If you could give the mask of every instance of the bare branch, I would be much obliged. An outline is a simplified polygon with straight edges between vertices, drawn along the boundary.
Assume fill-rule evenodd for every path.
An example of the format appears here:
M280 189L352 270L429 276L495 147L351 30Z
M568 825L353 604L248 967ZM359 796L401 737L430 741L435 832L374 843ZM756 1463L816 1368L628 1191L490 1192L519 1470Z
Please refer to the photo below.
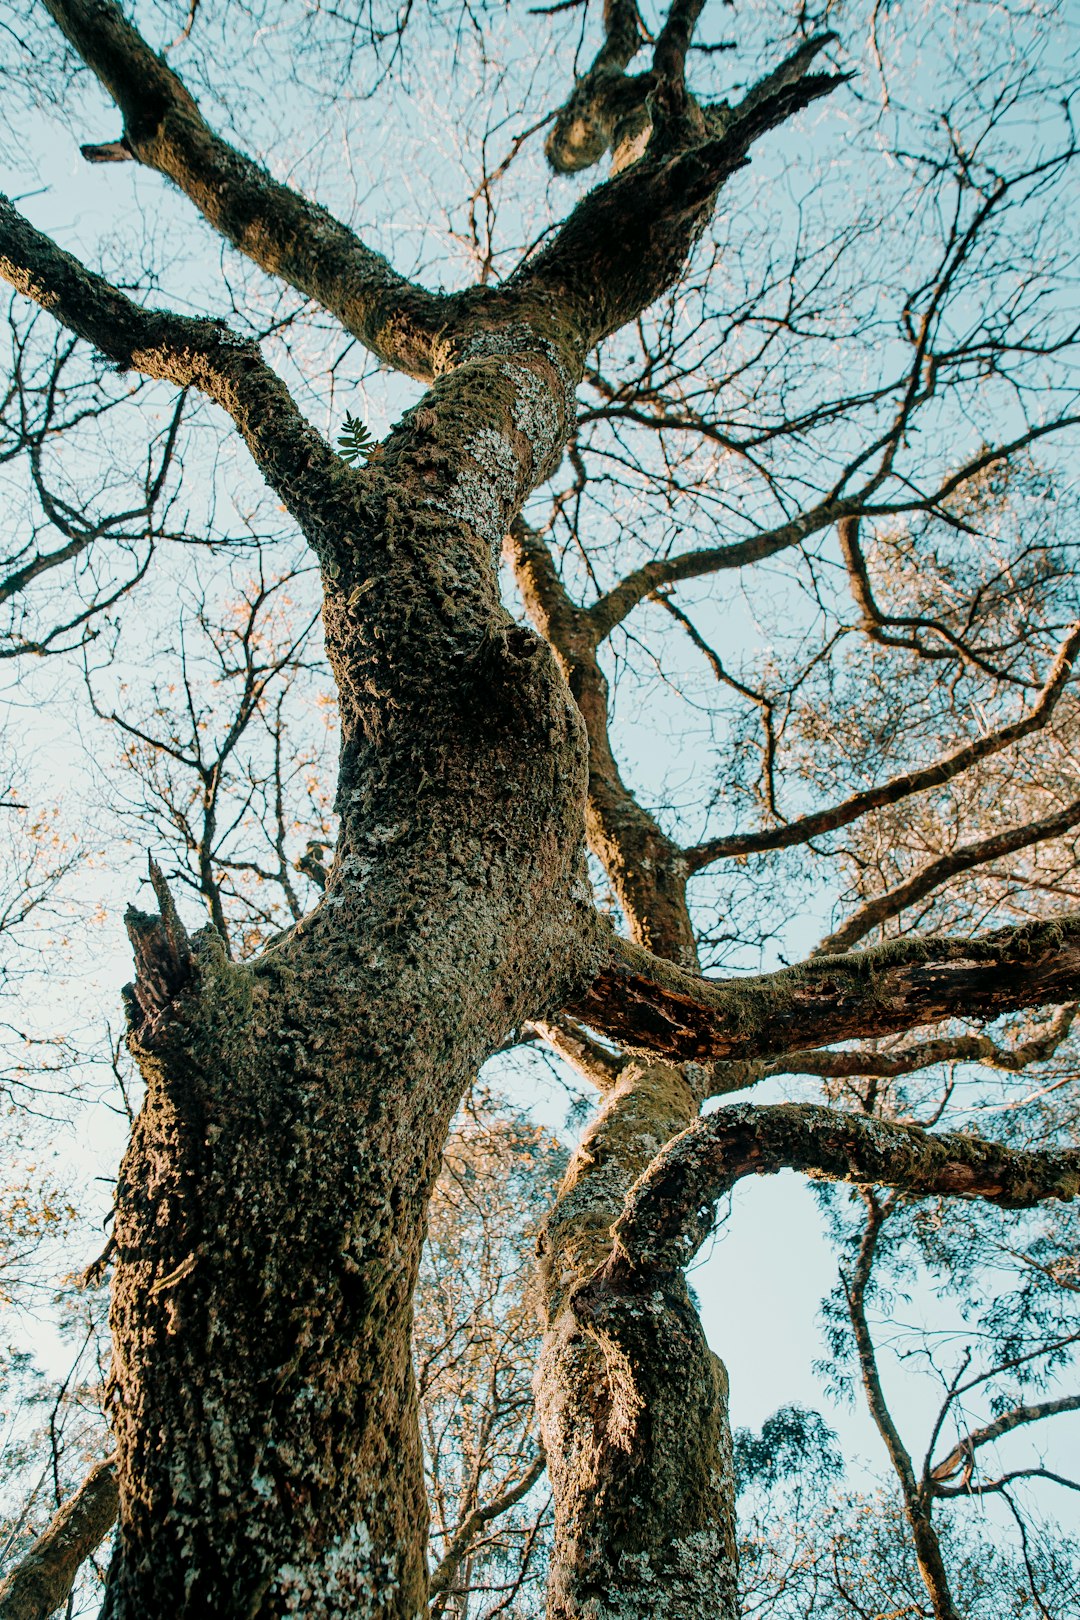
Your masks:
M509 279L499 296L517 299L559 298L575 321L586 350L631 319L663 292L678 274L713 209L720 187L743 165L754 142L845 81L842 75L807 72L810 63L833 38L825 33L806 43L750 91L740 104L725 113L719 131L667 157L646 156L590 192L574 209L554 238Z
M1038 1034L1014 1047L1004 1047L985 1034L938 1037L890 1051L857 1049L794 1051L779 1059L715 1064L710 1073L708 1089L710 1095L719 1095L747 1088L764 1079L783 1074L803 1074L822 1078L865 1077L896 1078L944 1063L973 1063L1015 1074L1051 1056L1068 1035L1077 1015L1077 1002L1063 1005Z
M866 903L841 926L821 942L817 953L827 955L850 949L875 928L934 891L954 876L1038 843L1063 836L1080 822L1080 799L1074 799L1052 815L1012 827L983 838L963 843L921 868L902 884Z
M666 1146L627 1195L626 1209L613 1228L616 1241L611 1270L685 1266L712 1229L716 1202L743 1177L793 1169L821 1179L891 1187L908 1195L977 1198L1008 1209L1029 1208L1052 1198L1069 1201L1080 1197L1080 1148L1028 1152L963 1134L934 1135L917 1127L808 1104L751 1105L737 1103L700 1119Z
M1061 1413L1080 1409L1080 1395L1071 1395L1048 1401L1021 1405L1004 1413L987 1425L969 1432L929 1473L930 1481L939 1486L952 1479L966 1467L969 1471L975 1454L980 1447L993 1442L1013 1429L1030 1424Z
M47 7L73 47L112 97L124 118L124 142L82 149L91 162L118 156L120 149L174 181L223 237L268 273L280 277L331 312L380 359L419 376L431 376L433 337L448 319L447 300L407 280L323 208L276 181L261 167L211 131L185 85L128 21L116 0L46 0Z
M223 324L141 307L31 226L6 198L0 196L0 276L121 367L186 387L193 386L225 409L234 420L265 478L281 495L303 527L313 516L303 493L313 471L340 485L354 476L302 416L284 383L263 360L257 345L234 335Z
M447 1591L452 1585L462 1561L468 1552L470 1545L485 1526L524 1498L540 1478L545 1468L545 1457L543 1451L539 1451L520 1478L504 1488L498 1496L471 1511L452 1536L442 1559L430 1577L429 1596L435 1597Z
M715 860L789 847L852 823L870 811L947 782L980 761L998 753L1047 724L1071 674L1080 646L1080 626L1077 622L1059 649L1038 698L1024 716L960 747L930 765L903 774L825 810L810 813L780 827L713 839L685 852L691 871L698 871Z
M585 826L591 848L603 865L635 938L657 953L691 967L697 966L696 942L686 900L687 869L680 850L626 786L612 748L609 730L608 684L598 662L588 617L569 600L543 537L519 518L504 543L532 622L554 647L585 723L589 744L589 786Z
M905 1511L916 1549L921 1573L931 1595L937 1620L958 1620L936 1530L933 1525L931 1507L918 1485L912 1460L887 1403L866 1311L866 1296L886 1211L870 1189L864 1190L867 1220L850 1280L842 1277L864 1390L871 1416L886 1448L900 1487Z
M601 1091L609 1090L617 1081L627 1061L624 1056L603 1046L582 1026L564 1014L559 1014L545 1021L534 1021L528 1026L560 1056Z

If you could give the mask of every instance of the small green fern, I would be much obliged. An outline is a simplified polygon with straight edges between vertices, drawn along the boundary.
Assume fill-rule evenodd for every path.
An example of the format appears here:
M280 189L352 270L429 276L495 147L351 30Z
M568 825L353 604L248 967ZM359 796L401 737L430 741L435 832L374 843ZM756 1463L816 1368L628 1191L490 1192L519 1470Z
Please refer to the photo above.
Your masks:
M343 429L337 443L338 452L347 463L354 465L361 460L367 460L375 446L375 440L362 419L346 412Z

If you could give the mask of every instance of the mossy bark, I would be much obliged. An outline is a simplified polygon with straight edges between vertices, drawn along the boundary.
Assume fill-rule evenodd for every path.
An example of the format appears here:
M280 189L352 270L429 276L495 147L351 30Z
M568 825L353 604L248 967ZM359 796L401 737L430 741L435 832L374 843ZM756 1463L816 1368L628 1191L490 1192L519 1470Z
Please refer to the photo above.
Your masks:
M519 346L504 332L473 346L392 436L369 473L344 478L308 529L324 566L326 639L342 702L341 837L325 894L315 912L249 966L232 965L211 930L187 943L164 895L162 918L131 919L140 972L131 993L132 1040L148 1089L121 1172L117 1203L111 1411L119 1448L120 1532L105 1608L109 1620L158 1620L164 1615L266 1620L295 1613L309 1620L412 1620L426 1608L425 1503L409 1348L411 1307L430 1191L451 1115L476 1068L521 1020L554 1008L594 962L592 905L582 861L586 766L583 726L549 649L499 607L492 554L512 509L561 439L568 394L551 346Z
M495 568L501 542L529 492L551 472L574 423L573 393L586 353L676 283L725 183L758 137L841 82L807 70L828 36L809 40L718 121L672 135L672 82L657 101L668 136L582 199L557 231L501 285L439 296L406 282L329 215L290 192L210 131L189 92L109 0L47 0L51 13L123 112L127 153L170 177L232 245L330 310L378 356L434 384L361 474L338 462L256 350L217 324L143 309L50 243L0 199L0 273L120 366L199 389L231 415L265 477L306 535L324 571L326 642L341 702L340 844L318 910L249 968L230 965L216 935L188 944L162 893L163 917L131 920L140 969L132 995L132 1042L148 1085L118 1186L112 1408L119 1449L120 1532L105 1608L110 1620L182 1617L415 1620L425 1605L423 1496L407 1338L426 1201L450 1115L475 1068L518 1023L584 997L601 957L582 859L587 773L583 723L549 648L500 609ZM603 1257L628 1187L697 1108L685 1075L659 1064L621 1078L576 1163L547 1229L547 1341L539 1391L558 1512L554 1615L695 1620L733 1614L734 1550L723 1377L704 1340L680 1272L586 1310L584 1284ZM564 658L592 736L593 780L587 819L639 940L687 968L695 965L682 859L654 823L634 812L610 752L594 622L588 659ZM641 120L605 87L598 116L622 163L641 149ZM641 30L633 7L607 7L608 69L628 63ZM671 81L673 33L657 44L656 74Z
M647 1288L607 1291L600 1309L585 1285L611 1254L611 1228L624 1206L627 1191L664 1144L695 1118L699 1102L683 1074L671 1065L627 1065L572 1161L541 1242L546 1337L537 1377L537 1398L555 1500L556 1524L548 1614L551 1620L730 1620L737 1613L734 1499L726 1373L706 1341L681 1269L650 1275Z

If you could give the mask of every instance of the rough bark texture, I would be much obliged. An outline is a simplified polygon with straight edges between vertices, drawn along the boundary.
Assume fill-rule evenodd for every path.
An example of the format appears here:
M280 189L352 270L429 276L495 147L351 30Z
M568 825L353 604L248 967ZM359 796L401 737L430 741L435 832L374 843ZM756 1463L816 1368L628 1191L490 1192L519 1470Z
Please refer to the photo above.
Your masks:
M141 972L132 991L133 1039L149 1089L121 1174L118 1198L112 1409L120 1453L122 1528L109 1590L109 1616L206 1613L314 1617L418 1615L425 1604L424 1496L409 1352L410 1312L429 1192L450 1117L475 1068L521 1019L555 1004L588 962L589 898L579 859L586 765L580 721L546 647L507 619L497 602L491 557L512 508L557 441L567 386L548 355L498 335L474 344L388 442L380 461L324 519L316 536L326 583L326 641L342 699L341 838L326 892L314 913L249 968L231 965L212 932L177 951L168 922L134 921Z
M817 1177L866 1185L883 1184L912 1195L978 1198L1008 1209L1031 1208L1051 1198L1069 1201L1080 1197L1080 1149L1025 1151L955 1133L936 1135L921 1128L808 1104L730 1105L700 1120L658 1152L645 1173L629 1191L614 1230L615 1245L607 1276L644 1269L659 1271L687 1265L713 1227L715 1202L744 1176L796 1169Z
M587 611L566 598L547 550L519 519L525 498L555 467L575 423L575 392L587 352L676 283L725 183L758 139L841 82L809 68L830 36L811 38L732 107L698 105L684 83L698 0L674 0L645 73L626 72L645 36L634 0L607 0L604 46L555 119L548 158L565 172L615 150L613 170L504 284L446 295L409 283L325 210L284 186L214 133L183 83L111 0L45 0L66 37L116 103L125 134L88 155L135 160L169 178L233 248L319 303L381 359L431 384L361 471L349 470L312 428L257 348L215 322L144 309L50 242L0 198L0 273L120 367L200 390L226 412L312 547L323 573L325 641L341 704L340 841L317 909L246 967L233 964L213 929L188 939L157 873L158 914L128 916L138 973L128 996L131 1041L148 1089L118 1181L110 1409L118 1445L120 1528L104 1612L108 1619L418 1620L429 1600L420 1444L409 1352L411 1306L430 1190L452 1114L478 1065L528 1020L604 1088L603 1106L572 1164L541 1239L545 1342L536 1390L556 1508L551 1620L733 1620L736 1610L732 1472L724 1371L707 1346L680 1269L718 1190L736 1175L792 1163L823 1173L1015 1202L1075 1194L1075 1165L1004 1164L979 1148L856 1133L845 1115L732 1114L694 1125L708 1083L699 1062L739 1063L954 1015L997 1012L1080 993L1080 922L813 961L787 973L722 984L700 979L686 892L687 873L730 849L703 845L692 862L626 789L611 748L600 642L647 592L682 575L647 564ZM1029 718L874 799L885 804L1018 739L1049 715L1076 651L1073 637ZM586 834L621 903L633 941L615 943L598 925L582 857ZM764 555L846 515L839 497L738 554ZM500 606L496 566L506 534L533 633ZM566 1009L650 1061L626 1064L563 1015ZM712 551L691 555L685 577L716 565Z
M556 1540L548 1610L554 1620L672 1620L694 1616L728 1620L736 1614L733 1479L724 1369L707 1344L681 1272L604 1300L602 1309L582 1308L582 1286L611 1253L611 1230L631 1186L666 1141L695 1117L699 1101L678 1068L629 1065L611 1091L573 1160L540 1243L546 1337L537 1379L537 1398L556 1504Z
M626 941L611 938L609 959L583 995L568 1003L569 1010L623 1046L677 1060L704 1063L765 1057L848 1039L878 1037L955 1016L991 1018L1018 1008L1071 1001L1080 991L1080 917L1070 914L1045 923L1026 924L965 939L908 939L841 956L821 956L772 974L711 981L679 969Z

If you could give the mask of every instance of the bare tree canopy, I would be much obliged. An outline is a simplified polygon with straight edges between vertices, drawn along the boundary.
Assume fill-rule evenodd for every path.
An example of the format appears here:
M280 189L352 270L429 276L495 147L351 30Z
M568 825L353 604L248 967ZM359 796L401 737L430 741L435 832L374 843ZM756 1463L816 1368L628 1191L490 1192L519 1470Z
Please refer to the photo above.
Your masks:
M1080 1114L1073 1026L1080 997L1078 586L1075 47L1065 6L750 3L329 6L274 0L14 0L0 34L0 134L15 177L0 204L0 272L11 289L0 400L1 626L14 715L38 706L41 759L27 788L12 754L10 902L0 893L0 934L18 946L56 904L70 908L8 1033L13 1118L85 1104L97 1071L128 1132L102 1256L62 1296L82 1348L52 1405L42 1483L8 1527L0 1616L74 1612L77 1573L117 1523L99 1594L103 1620L244 1619L734 1620L737 1614L973 1616L1008 1584L1016 1613L1066 1618L1077 1576L1044 1503L1080 1484L1034 1447L1076 1413ZM759 1433L731 1430L729 1378L704 1329L687 1270L748 1177L807 1177L837 1257L821 1384L862 1398L889 1476L877 1494L846 1483L822 1416L785 1400ZM153 910L127 906L126 1057L111 1027L91 1051L31 1031L76 931L104 925L82 898L110 871L106 923L148 845ZM889 1303L905 1290L946 1296L972 1341L916 1339L938 1401L928 1434L888 1390ZM492 1061L546 1064L584 1094L571 1144L477 1076ZM65 843L39 781L70 771L90 832ZM76 1429L91 1472L64 1505L74 1466L57 1414L77 1396L110 1430ZM38 1252L45 1184L0 1216ZM1007 1527L984 1555L972 1501ZM94 1292L109 1273L109 1373Z

